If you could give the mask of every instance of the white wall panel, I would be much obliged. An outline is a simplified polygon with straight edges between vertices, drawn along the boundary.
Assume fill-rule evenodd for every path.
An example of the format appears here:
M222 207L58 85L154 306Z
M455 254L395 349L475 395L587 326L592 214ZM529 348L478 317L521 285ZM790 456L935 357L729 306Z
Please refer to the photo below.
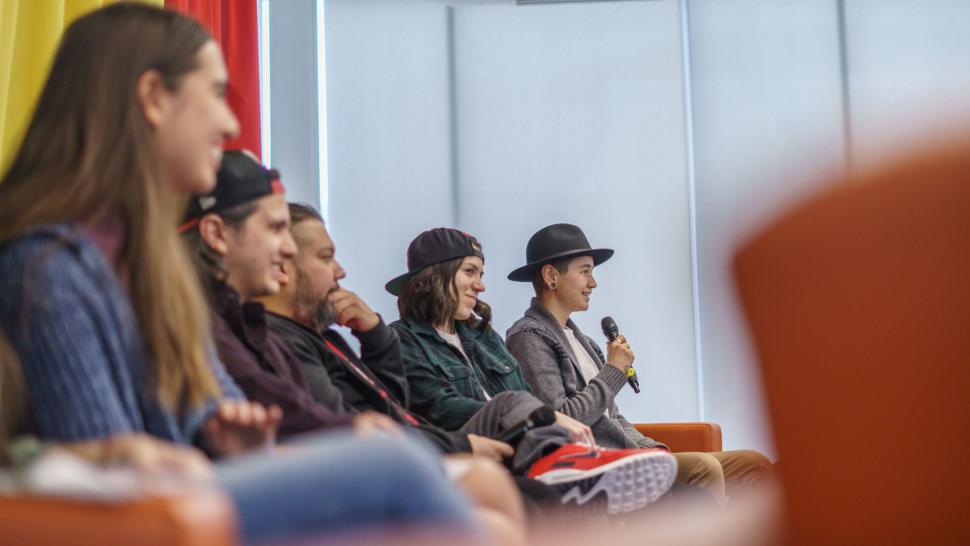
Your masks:
M894 149L920 146L922 142L943 132L963 130L970 126L970 3L962 0L846 0L847 41L853 153L861 165L880 160Z
M384 282L405 270L406 245L419 231L451 222L450 142L448 102L446 7L439 4L393 0L330 0L326 6L329 179L330 224L338 249L338 258L349 272L345 285L359 293L389 321L397 319L396 300L383 290Z
M584 331L600 341L599 319L612 314L634 346L643 392L637 396L625 388L618 400L622 411L632 420L689 420L698 418L694 348L684 106L678 2L666 1L531 6L487 6L456 9L455 25L458 174L461 227L479 236L485 246L487 299L494 307L497 327L502 334L528 305L532 285L507 282L506 273L524 262L526 239L540 227L562 221L583 226L593 245L616 248L616 257L595 271L600 285L594 292L590 311L573 317Z
M758 373L734 290L729 266L736 246L745 233L817 180L819 170L839 170L842 154L842 121L837 16L834 2L690 0L689 7L696 179L698 258L705 418L723 425L726 448L756 448L771 454L773 450L767 428Z

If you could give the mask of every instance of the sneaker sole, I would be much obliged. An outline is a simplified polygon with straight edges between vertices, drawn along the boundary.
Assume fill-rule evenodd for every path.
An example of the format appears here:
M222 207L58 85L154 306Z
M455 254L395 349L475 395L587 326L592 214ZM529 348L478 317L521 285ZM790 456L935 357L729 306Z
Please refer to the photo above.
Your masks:
M677 470L676 460L672 455L662 453L644 453L630 456L596 468L585 471L566 470L554 471L541 475L535 478L553 487L560 493L562 504L566 505L589 506L600 513L605 495L606 513L611 514L624 513L637 510L656 500L670 489L676 478Z

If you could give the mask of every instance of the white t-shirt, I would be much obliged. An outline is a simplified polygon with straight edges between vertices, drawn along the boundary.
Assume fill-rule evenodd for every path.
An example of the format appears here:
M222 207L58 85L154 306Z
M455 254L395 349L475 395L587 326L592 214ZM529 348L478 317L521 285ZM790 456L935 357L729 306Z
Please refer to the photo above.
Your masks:
M599 369L589 353L576 337L573 331L567 327L562 328L570 344L579 364L580 371L583 378L587 385L599 373ZM604 413L609 416L608 408Z
M461 341L457 333L451 334L436 328L435 329L439 336L450 345L458 349L464 358L469 368L470 373L474 374L475 372L462 346ZM491 397L486 390L482 386L482 392L487 400L491 400Z

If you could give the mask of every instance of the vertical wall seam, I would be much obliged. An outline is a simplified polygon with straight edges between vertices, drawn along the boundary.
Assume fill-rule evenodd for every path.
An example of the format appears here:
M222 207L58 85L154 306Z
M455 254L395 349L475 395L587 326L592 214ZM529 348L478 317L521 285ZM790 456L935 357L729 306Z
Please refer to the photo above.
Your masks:
M259 19L259 39L260 105L261 159L264 164L272 165L271 135L272 129L271 106L271 74L270 23L270 6L268 0L260 0L258 15Z
M704 399L704 373L700 306L697 227L695 161L692 78L690 36L690 25L688 0L681 0L681 44L684 92L686 155L691 264L694 340L698 420L706 420L706 411Z
M458 143L457 90L457 71L456 62L454 8L450 6L446 8L446 44L447 56L449 143L449 165L451 189L451 225L457 228L462 217L461 212L459 174Z
M328 147L328 137L326 53L325 0L317 0L315 6L316 34L315 32L316 44L315 58L317 73L317 141L318 159L317 170L318 196L320 210L329 223L329 229L333 232L334 226L329 207Z
M844 140L843 153L846 175L851 174L853 167L852 129L851 116L851 101L849 75L849 66L845 4L845 0L836 0L840 74L840 80L842 108L842 121Z

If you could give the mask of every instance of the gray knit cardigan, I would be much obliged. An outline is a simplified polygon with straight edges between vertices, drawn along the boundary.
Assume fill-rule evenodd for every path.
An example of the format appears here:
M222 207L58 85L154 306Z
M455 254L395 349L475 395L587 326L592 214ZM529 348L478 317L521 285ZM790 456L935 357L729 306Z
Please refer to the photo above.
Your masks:
M509 350L516 358L538 398L555 409L590 426L598 445L612 448L667 447L662 444L640 434L633 425L619 413L614 398L626 382L625 374L620 370L605 363L606 359L594 341L583 334L570 319L567 324L599 369L599 373L587 383L583 380L578 361L566 336L555 317L533 297L530 308L507 332L506 343ZM609 409L609 418L604 414Z

